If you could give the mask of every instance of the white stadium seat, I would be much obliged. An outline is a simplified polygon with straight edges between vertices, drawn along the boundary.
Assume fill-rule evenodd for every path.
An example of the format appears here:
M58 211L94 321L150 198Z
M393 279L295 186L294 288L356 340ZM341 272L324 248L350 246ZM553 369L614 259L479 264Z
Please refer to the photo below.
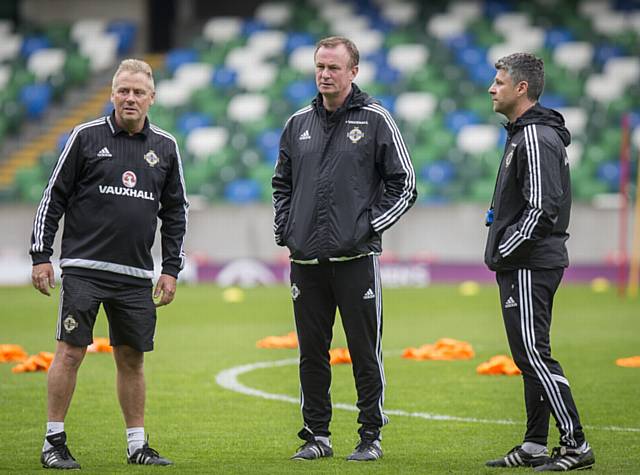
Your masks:
M250 35L247 41L247 45L250 49L259 53L262 58L272 58L281 55L286 47L287 35L285 32L278 30L264 30L262 31L258 31Z
M31 54L27 62L27 69L35 75L38 81L44 81L48 78L59 73L63 69L66 59L66 51L58 48L45 48L36 51Z
M276 65L268 63L257 63L251 68L245 68L238 71L237 82L238 85L248 91L252 92L263 91L271 87L276 82L278 71Z
M214 70L212 65L205 63L183 63L175 70L174 79L182 85L191 91L207 87L210 84Z
M82 44L86 38L89 38L97 36L105 32L107 24L106 20L98 19L87 19L78 20L72 25L70 33L71 38L78 44Z
M155 100L157 104L170 108L182 106L188 102L191 96L192 91L177 80L173 79L166 79L168 80L163 80L156 84L156 96Z
M580 107L565 107L556 109L564 116L565 124L573 136L582 135L585 133L588 118L586 111Z
M117 57L117 51L119 39L116 33L99 33L93 36L88 36L82 39L79 44L79 50L81 54L89 58L91 70L95 72L103 71L110 68L115 65Z
M231 120L238 122L247 122L256 121L262 119L267 115L269 108L269 99L265 95L252 93L254 94L239 94L234 96L228 104L227 115Z
M386 20L395 26L400 27L408 25L416 19L418 14L418 8L416 4L412 2L399 1L387 4L384 5L381 10L381 16Z
M226 16L222 17L213 17L206 22L203 28L203 36L214 44L224 43L236 38L239 37L242 31L242 19L239 17Z
M256 19L271 27L279 27L285 25L290 19L292 15L292 7L289 3L272 2L260 4L256 10L255 15Z
M558 64L573 72L578 72L591 66L594 54L594 48L592 43L575 41L576 42L567 42L559 45L554 49L553 56L554 61Z
M289 66L296 71L306 74L313 74L315 70L314 58L315 46L311 45L307 45L303 46L300 46L293 50L289 56Z
M187 135L186 142L186 147L189 153L198 159L203 159L223 149L226 145L230 134L226 128L217 126L218 127L202 127L194 129Z
M436 110L437 104L437 100L434 95L426 92L405 92L398 95L395 102L395 111L394 115L399 119L409 122L418 123L430 119Z
M410 73L422 69L427 63L429 55L429 51L425 45L418 43L412 44L400 44L390 48L387 57L389 65L404 73Z
M496 125L475 124L462 127L458 133L457 140L457 144L458 148L465 152L472 154L479 154L488 151L494 150L497 146L500 135L499 129Z
M434 14L429 20L426 27L427 32L436 38L441 40L461 35L466 32L467 21L463 18L454 16L450 14Z

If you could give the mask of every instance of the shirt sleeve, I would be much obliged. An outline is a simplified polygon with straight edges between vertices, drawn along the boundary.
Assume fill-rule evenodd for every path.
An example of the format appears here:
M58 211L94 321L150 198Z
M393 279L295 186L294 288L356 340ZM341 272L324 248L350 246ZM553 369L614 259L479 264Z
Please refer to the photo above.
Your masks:
M53 251L52 247L59 225L59 221L65 212L70 198L75 191L77 180L79 179L83 164L80 144L81 140L78 128L75 128L70 135L54 167L38 207L35 215L31 239L30 254L34 265L42 263L49 262Z
M381 232L387 229L397 222L402 215L412 207L416 200L417 196L415 173L408 150L397 126L390 113L378 105L371 106L381 117L382 122L378 128L376 140L376 163L384 184L384 192L382 198L372 207L371 216L371 225L374 231Z
M284 232L289 216L292 188L292 170L290 158L290 150L288 136L289 128L287 123L281 137L278 157L272 181L272 185L273 193L272 197L274 212L274 236L276 244L280 246L285 246Z
M523 183L522 192L526 205L519 220L507 228L499 244L498 249L501 256L506 258L520 248L537 240L543 239L550 234L558 218L559 204L563 194L561 168L564 164L564 155L561 148L543 136L539 135L540 129L534 124L525 127L525 134L524 153L518 155L519 164Z
M157 216L163 221L161 227L162 263L162 273L176 277L185 264L185 257L184 244L187 226L189 204L186 193L182 163L177 143L175 143L175 154L172 167L168 175L160 200L161 207Z

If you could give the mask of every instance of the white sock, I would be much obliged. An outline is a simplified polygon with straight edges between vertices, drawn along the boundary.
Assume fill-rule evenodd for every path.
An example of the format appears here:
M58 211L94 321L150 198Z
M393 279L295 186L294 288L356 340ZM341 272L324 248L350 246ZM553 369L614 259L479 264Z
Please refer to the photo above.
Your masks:
M546 453L547 451L547 447L543 445L532 442L524 442L521 447L524 451L532 455L536 455L542 453Z
M62 432L64 432L64 422L51 422L47 421L46 430L43 448L43 451L47 451L53 447L45 437Z
M315 440L320 442L329 447L332 447L332 445L329 437L317 436L315 436Z
M144 446L145 440L144 427L132 427L126 429L127 438L128 446L128 451L129 455L133 454L133 453Z

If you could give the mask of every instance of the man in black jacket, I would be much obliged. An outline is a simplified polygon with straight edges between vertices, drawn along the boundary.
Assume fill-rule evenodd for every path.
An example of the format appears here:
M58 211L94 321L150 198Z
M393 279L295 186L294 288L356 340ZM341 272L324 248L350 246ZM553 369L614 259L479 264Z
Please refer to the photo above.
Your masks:
M530 54L518 53L501 58L496 64L497 74L489 90L495 111L506 116L509 121L506 125L508 136L495 187L492 205L487 214L488 235L484 263L497 274L503 317L512 356L523 374L527 420L527 428L523 443L515 447L504 457L486 462L489 467L533 466L538 471L559 471L590 468L595 462L593 452L585 438L568 382L559 363L551 357L549 337L553 299L569 260L566 245L571 203L569 164L565 147L571 142L561 114L537 104L544 85L543 61ZM560 444L549 457L546 447L550 413L555 417L560 434Z
M305 442L292 459L311 459L332 456L329 427L332 411L330 394L331 374L329 355L335 312L339 309L352 361L358 396L360 442L347 460L362 461L375 460L382 456L380 444L380 428L388 422L383 410L385 383L381 348L382 326L382 301L379 261L382 232L394 224L413 204L416 198L415 177L409 153L390 113L352 83L358 71L359 54L355 45L345 37L330 37L319 41L315 50L316 82L319 93L310 105L294 113L286 123L281 139L279 156L273 179L274 227L276 244L289 247L291 262L291 291L300 350L301 403L304 427L298 434Z
M50 258L59 220L64 215L65 219L60 266L63 272L56 336L58 341L55 356L48 375L48 421L41 461L45 468L70 469L81 468L67 448L64 422L73 394L79 367L92 340L92 332L100 304L104 306L109 321L110 337L117 369L117 392L127 428L128 463L164 465L172 464L147 445L144 430L145 382L143 365L144 353L153 349L156 315L155 307L168 304L175 298L177 276L184 265L184 241L188 207L178 146L171 135L149 123L147 113L155 97L152 69L144 61L129 59L121 63L113 78L111 100L114 106L113 114L77 126L72 132L55 166L36 213L30 251L33 260L32 281L35 288L47 296L55 282ZM158 218L162 220L162 271L153 294L159 301L154 305L152 296L153 261L151 254Z

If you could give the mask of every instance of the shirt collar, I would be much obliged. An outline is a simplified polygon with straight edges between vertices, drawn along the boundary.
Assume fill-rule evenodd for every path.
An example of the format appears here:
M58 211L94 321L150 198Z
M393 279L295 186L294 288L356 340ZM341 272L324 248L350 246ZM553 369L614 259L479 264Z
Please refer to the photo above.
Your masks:
M111 130L112 135L115 136L123 133L124 134L129 135L128 131L120 127L117 123L115 117L115 111L112 111L110 115L107 118L107 122ZM132 135L135 136L141 135L147 139L149 132L149 121L148 117L145 117L145 121L143 127L141 131Z

